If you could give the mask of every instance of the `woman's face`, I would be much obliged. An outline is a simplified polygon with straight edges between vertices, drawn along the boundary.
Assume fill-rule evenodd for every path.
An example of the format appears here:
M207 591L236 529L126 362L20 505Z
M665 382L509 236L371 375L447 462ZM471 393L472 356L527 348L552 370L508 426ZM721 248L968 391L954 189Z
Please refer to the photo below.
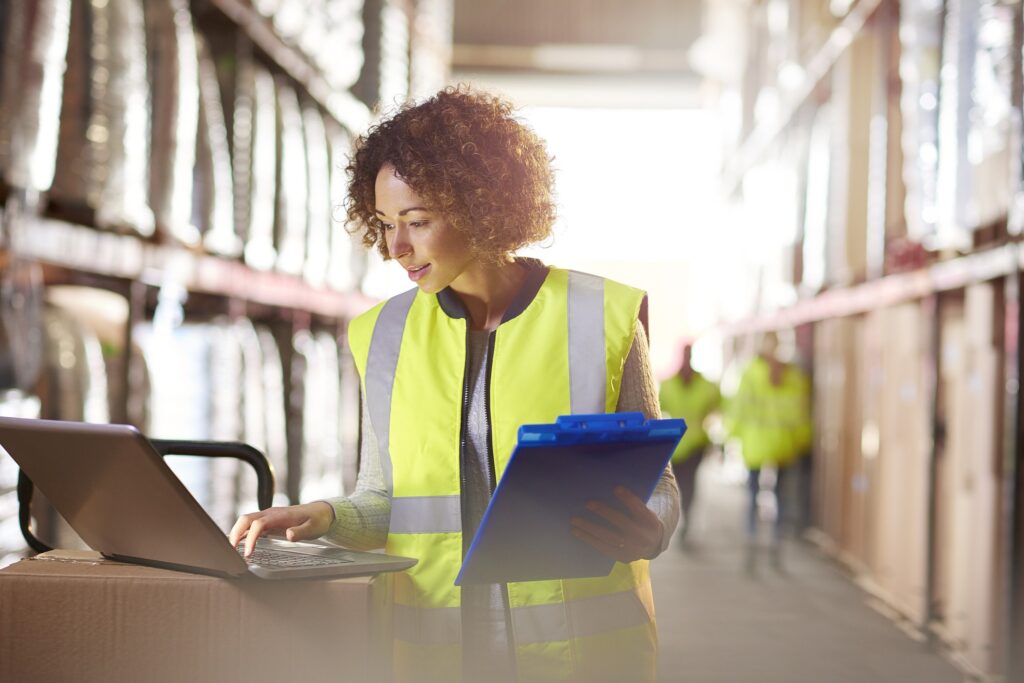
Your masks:
M454 283L475 260L465 239L458 231L449 226L443 215L433 212L414 190L395 174L394 166L386 163L378 173L375 183L375 212L383 228L388 254L404 268L413 282L426 293L436 293Z

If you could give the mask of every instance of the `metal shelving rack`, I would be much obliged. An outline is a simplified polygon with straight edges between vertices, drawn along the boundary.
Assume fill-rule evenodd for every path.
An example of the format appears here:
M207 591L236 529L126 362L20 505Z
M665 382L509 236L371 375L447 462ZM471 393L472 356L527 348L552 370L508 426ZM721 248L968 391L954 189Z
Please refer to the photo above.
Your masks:
M1003 344L1002 349L1002 430L1000 450L1004 468L1002 524L1008 557L1004 558L1002 594L1008 598L1003 613L1005 680L1024 680L1024 652L1016 645L1024 641L1024 425L1019 391L1024 381L1024 350L1019 341L1024 329L1021 306L1024 247L1019 239L1024 219L1024 165L1018 154L1017 168L1009 180L1015 196L1006 220L1009 234L998 245L964 254L949 255L919 269L889 274L815 293L787 306L771 310L761 310L740 319L722 320L707 332L728 339L774 330L793 329L829 320L865 314L902 303L917 301L925 303L937 318L931 326L928 364L934 380L940 368L938 302L942 296L978 283L994 283L1002 293ZM799 124L801 110L826 86L839 59L880 10L898 11L897 0L860 0L852 3L851 9L804 66L804 81L781 100L777 119L755 127L740 143L722 172L722 195L729 198L739 191L746 173L769 155L790 128ZM1021 54L1024 43L1024 17L1020 2L1011 2L1014 12L1013 42L1014 70L1012 99L1015 112L1015 136L1018 146L1024 135L1024 67ZM935 423L931 441L932 479L941 426ZM932 638L928 622L935 606L929 605L927 622L917 625L924 634ZM822 538L823 550L841 555ZM934 528L934 506L928 526ZM929 585L935 579L930 568ZM786 92L778 82L778 92Z
M143 387L141 360L129 351L135 346L134 329L151 315L160 289L169 285L187 292L186 317L203 319L224 314L229 318L251 317L269 325L279 339L290 339L299 331L314 327L342 337L348 321L372 305L373 301L357 290L340 291L310 284L302 276L252 268L239 259L219 256L157 237L149 237L73 222L84 219L49 213L37 195L0 183L0 233L10 237L9 250L0 249L0 269L13 259L38 265L44 285L75 284L113 291L125 297L129 310L117 369L119 392L112 396L110 419L115 422L142 424L141 401L137 400ZM258 14L248 0L209 0L191 5L193 10L201 6L205 17L218 27L250 41L264 63L289 79L329 117L353 134L361 133L372 123L372 110L349 91L333 88L311 58L277 34L270 19ZM286 387L292 383L293 350L281 345ZM289 468L301 454L302 439L289 437ZM288 496L297 502L299 481L290 475L287 485ZM285 392L289 406L295 397Z

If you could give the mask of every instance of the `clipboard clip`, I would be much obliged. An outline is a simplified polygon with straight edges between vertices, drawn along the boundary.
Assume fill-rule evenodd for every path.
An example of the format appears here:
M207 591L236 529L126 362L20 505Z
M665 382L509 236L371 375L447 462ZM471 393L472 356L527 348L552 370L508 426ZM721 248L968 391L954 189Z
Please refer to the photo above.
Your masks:
M685 422L680 419L647 420L641 412L621 412L623 413L565 415L557 417L556 422L551 424L523 425L519 428L518 437L521 444L543 445L550 444L567 445L585 443L595 443L612 440L626 441L643 440L653 438L668 439L678 441L685 430Z
M565 415L557 417L556 424L561 430L570 432L593 431L625 431L645 429L645 416L639 412L625 412L623 413L579 415Z

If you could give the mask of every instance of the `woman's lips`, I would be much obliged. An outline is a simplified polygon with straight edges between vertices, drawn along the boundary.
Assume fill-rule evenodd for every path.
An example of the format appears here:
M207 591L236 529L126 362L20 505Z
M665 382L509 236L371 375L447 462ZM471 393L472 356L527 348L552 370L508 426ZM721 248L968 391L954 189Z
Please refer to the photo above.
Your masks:
M430 268L430 264L426 264L417 268L411 268L407 269L408 275L411 281L415 282L423 278L426 274Z

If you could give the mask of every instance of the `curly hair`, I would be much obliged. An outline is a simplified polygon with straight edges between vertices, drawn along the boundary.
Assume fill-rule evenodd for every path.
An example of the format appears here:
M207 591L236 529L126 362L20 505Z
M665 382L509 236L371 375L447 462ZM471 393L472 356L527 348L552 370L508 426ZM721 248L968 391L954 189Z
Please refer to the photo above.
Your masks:
M362 242L369 248L376 247L385 259L390 258L375 210L375 180L381 167L391 163L397 175L465 237L471 249L482 259L498 260L520 248L550 236L555 217L551 161L542 138L513 116L511 105L498 97L460 86L447 88L418 105L407 104L356 140L354 153L346 169L348 176L347 217L350 231L362 234Z

